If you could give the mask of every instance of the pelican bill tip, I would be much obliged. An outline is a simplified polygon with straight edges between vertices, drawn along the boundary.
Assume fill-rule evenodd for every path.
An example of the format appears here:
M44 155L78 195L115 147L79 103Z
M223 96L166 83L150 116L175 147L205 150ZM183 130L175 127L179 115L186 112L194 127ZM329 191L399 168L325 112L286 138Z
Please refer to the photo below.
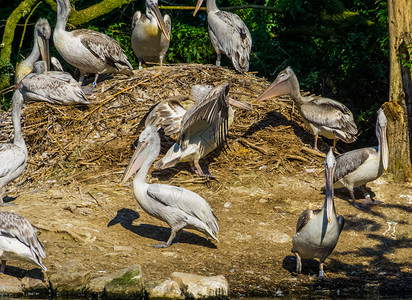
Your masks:
M328 217L328 223L332 222L331 221L330 217L329 219Z

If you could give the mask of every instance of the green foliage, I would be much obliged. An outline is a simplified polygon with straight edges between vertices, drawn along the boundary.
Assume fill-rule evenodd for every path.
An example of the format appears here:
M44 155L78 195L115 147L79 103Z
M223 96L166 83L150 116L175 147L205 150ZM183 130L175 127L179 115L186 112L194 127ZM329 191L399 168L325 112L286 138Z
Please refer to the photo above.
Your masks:
M199 63L213 63L216 56L213 48L210 42L209 36L206 28L203 27L193 26L183 23L177 21L172 23L172 31L171 42L167 56L167 62L172 63L178 63L183 62L190 63L194 62Z

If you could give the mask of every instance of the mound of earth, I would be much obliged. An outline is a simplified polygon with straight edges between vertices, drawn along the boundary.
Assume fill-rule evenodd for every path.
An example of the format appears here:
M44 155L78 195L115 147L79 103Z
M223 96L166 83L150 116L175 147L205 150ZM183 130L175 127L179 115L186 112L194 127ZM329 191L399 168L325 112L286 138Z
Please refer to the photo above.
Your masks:
M318 264L313 260L303 261L303 275L295 275L295 259L290 251L298 217L303 210L320 208L325 198L321 191L324 184L323 155L312 150L313 138L304 128L297 111L293 112L292 103L288 97L257 103L251 103L270 83L251 74L238 74L228 69L202 65L177 65L136 70L133 77L115 77L99 82L96 91L90 98L91 105L83 107L65 107L39 103L25 104L22 118L23 130L29 150L29 164L22 178L8 186L5 195L17 205L0 208L25 216L36 226L47 253L44 262L52 274L68 260L76 259L89 269L95 278L136 263L140 264L146 281L166 279L175 271L206 275L223 275L227 278L232 296L273 296L280 291L286 295L320 294L335 295L381 295L411 292L412 268L410 249L412 245L410 216L412 199L412 185L393 183L388 173L369 185L372 195L385 203L362 212L350 205L347 190L336 191L335 202L337 212L345 217L346 223L337 246L325 263L325 273L328 281L319 282L312 277L318 273ZM230 83L229 97L253 106L253 111L236 111L234 123L229 132L228 151L214 151L200 162L218 180L206 181L195 176L188 164L178 164L175 168L159 171L152 169L148 182L160 182L185 187L207 199L220 221L219 244L210 242L198 232L187 230L181 235L179 242L166 249L156 249L150 246L167 239L171 231L166 224L147 215L134 200L131 181L120 188L118 183L133 152L132 145L139 135L136 128L140 120L154 103L176 95L188 95L187 107L192 105L191 88L192 84L216 85L225 81ZM1 142L12 139L10 111L0 114ZM8 262L7 273L19 276L34 266L18 262ZM162 154L175 142L172 138L162 137ZM318 147L325 153L330 147L321 140Z

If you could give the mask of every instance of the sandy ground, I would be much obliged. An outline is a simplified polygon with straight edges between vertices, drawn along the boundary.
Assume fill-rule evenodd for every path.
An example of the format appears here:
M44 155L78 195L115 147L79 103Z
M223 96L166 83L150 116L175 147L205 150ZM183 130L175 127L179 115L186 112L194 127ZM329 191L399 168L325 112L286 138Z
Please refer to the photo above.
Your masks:
M165 279L174 271L187 272L203 275L224 275L229 282L231 296L273 296L281 291L285 295L315 294L363 296L412 293L412 228L411 223L412 185L393 183L389 173L368 185L372 195L384 203L367 211L360 211L349 204L349 194L344 190L335 190L336 211L345 218L345 226L336 248L325 262L325 275L328 280L320 282L314 278L318 271L318 263L313 260L303 260L303 275L295 274L296 262L291 250L297 220L301 212L307 208L316 209L323 205L324 199L321 189L324 185L323 158L307 150L313 142L313 137L304 130L298 116L291 114L290 104L274 105L269 103L255 106L256 112L243 112L238 114L230 134L228 152L214 153L201 162L218 179L205 184L192 173L188 164L180 164L171 170L159 171L152 169L148 177L149 182L160 182L188 188L207 199L220 221L219 243L209 241L199 232L186 230L181 236L179 242L166 249L154 249L151 245L167 240L170 230L166 224L146 214L134 199L131 180L120 188L118 184L124 169L133 152L130 146L138 135L128 134L126 129L138 121L132 120L119 129L109 129L87 139L101 139L103 135L111 137L104 147L104 156L113 155L120 158L109 162L90 159L79 167L68 168L69 161L63 161L60 172L49 173L34 182L14 183L7 190L8 199L19 205L3 207L3 211L14 212L26 217L39 229L39 235L48 255L44 261L52 274L68 260L76 259L89 268L95 278L136 263L141 264L146 282ZM23 269L32 269L31 265L10 261L8 270L17 274ZM328 151L327 143L320 142L321 150ZM171 144L170 139L163 139L164 148ZM363 197L361 192L357 190L357 198Z

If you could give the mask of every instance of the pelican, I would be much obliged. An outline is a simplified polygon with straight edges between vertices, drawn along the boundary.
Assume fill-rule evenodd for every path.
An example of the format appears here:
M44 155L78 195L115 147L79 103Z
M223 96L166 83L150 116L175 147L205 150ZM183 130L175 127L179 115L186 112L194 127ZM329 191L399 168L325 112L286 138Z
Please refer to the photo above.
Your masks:
M351 112L346 106L339 102L328 98L312 96L303 97L300 93L299 83L296 76L291 68L287 67L286 69L279 73L276 79L262 95L260 95L256 101L266 100L275 96L290 95L295 103L306 126L315 137L313 150L318 150L317 146L318 136L321 135L333 140L333 148L335 148L338 138L346 143L350 143L356 140L357 128Z
M41 18L35 23L34 34L34 42L32 50L30 55L23 61L17 65L15 75L15 83L16 85L27 75L32 72L34 64L40 57L48 63L49 63L47 59L49 51L49 39L51 35L51 29L49 24L46 19Z
M6 212L0 212L0 258L1 262L0 273L5 273L6 260L19 260L29 262L37 265L47 272L47 267L42 262L42 258L46 258L46 254L42 245L36 234L37 230L27 219L17 214Z
M45 61L39 61L35 63L34 72L25 77L21 82L21 86L19 87L24 97L25 101L42 101L60 105L87 105L89 103L83 91L77 83L69 73L57 71L47 71L47 66Z
M129 75L133 75L133 69L123 50L115 40L104 34L92 30L84 29L75 30L70 32L65 30L71 8L69 0L57 0L57 20L53 36L53 41L56 48L65 61L79 69L80 73L79 83L82 84L84 77L86 73L95 73L93 85L95 87L99 74L114 73L119 73Z
M133 18L132 27L133 30L131 40L133 50L139 61L139 69L142 69L143 60L146 62L155 62L160 59L160 66L163 66L163 59L169 47L171 28L171 20L168 15L162 16L159 10L157 0L146 0L146 14L142 14L140 11L136 11Z
M216 235L219 231L216 217L207 201L199 195L184 188L163 184L149 184L145 182L150 166L158 156L160 151L160 138L155 127L150 125L140 134L139 143L123 175L120 185L125 182L137 171L133 183L134 194L137 201L144 211L154 217L166 222L171 228L171 235L166 243L154 245L155 248L169 247L176 236L178 237L184 228L194 229L199 231L219 242Z
M12 122L14 130L14 136L13 143L6 143L0 144L0 206L9 205L3 202L3 188L9 183L20 176L23 172L27 164L28 152L23 136L20 122L21 114L21 110L23 103L23 97L20 91L16 90L13 95L12 100Z
M241 73L247 72L249 68L249 59L252 43L252 39L249 31L247 27L238 15L224 11L220 11L217 7L215 0L207 0L206 4L207 8L208 30L211 42L217 54L216 66L220 66L221 54L226 54L232 61L232 63L236 70ZM195 16L202 4L203 0L198 0L193 16Z
M196 101L194 105L186 111L175 98L164 100L151 109L147 115L143 120L146 125L152 125L164 128L168 136L178 132L177 141L168 151L163 158L156 162L155 167L159 169L171 168L179 162L190 162L195 171L198 176L210 176L210 174L205 174L199 164L199 160L218 147L225 147L227 135L234 118L234 112L231 105L250 110L249 106L234 100L228 97L229 87L229 83L224 83L213 88L196 85L192 87L192 93Z
M296 229L296 233L293 237L293 245L292 252L295 254L297 263L296 272L301 274L301 258L308 259L319 258L319 276L321 279L324 275L323 266L324 262L334 249L338 241L341 232L344 226L344 218L336 214L334 203L333 186L333 180L336 163L336 161L331 148L325 159L325 170L326 192L324 204L322 210L305 210L299 217Z
M372 199L366 190L366 184L378 178L387 170L388 164L388 146L386 133L387 125L387 119L382 109L379 109L377 113L376 129L375 129L378 140L378 147L371 147L358 149L341 154L336 158L337 162L336 171L334 177L334 188L338 188L345 187L349 190L354 206L360 209L365 209L372 205L379 204L383 202ZM360 186L365 196L364 203L360 204L356 203L353 188Z

